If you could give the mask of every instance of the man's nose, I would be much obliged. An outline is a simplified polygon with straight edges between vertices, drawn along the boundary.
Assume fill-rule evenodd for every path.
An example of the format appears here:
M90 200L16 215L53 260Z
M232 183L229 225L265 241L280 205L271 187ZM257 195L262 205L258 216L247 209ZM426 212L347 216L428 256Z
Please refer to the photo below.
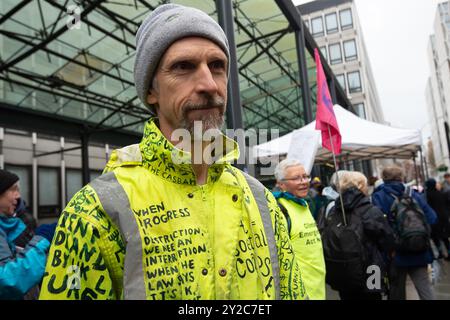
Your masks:
M218 86L210 69L208 65L204 64L203 64L199 67L196 77L197 75L196 84L196 90L200 93L206 93L213 94L217 93L218 89Z

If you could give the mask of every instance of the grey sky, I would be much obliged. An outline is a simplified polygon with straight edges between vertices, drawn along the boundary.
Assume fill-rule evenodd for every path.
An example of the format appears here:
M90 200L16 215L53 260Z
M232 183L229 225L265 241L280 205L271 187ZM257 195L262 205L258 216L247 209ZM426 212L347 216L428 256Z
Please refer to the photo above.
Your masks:
M429 38L433 31L433 26L438 3L444 0L355 0L363 34L386 121L390 122L393 127L422 129L423 137L425 142L430 134L426 105L425 92L427 80L430 74L427 51ZM296 5L308 2L311 0L292 0Z

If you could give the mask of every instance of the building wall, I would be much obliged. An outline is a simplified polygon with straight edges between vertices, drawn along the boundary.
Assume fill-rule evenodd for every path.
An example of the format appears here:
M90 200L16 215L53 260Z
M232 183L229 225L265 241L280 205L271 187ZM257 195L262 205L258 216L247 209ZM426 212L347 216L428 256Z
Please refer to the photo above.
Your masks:
M436 98L434 94L437 90L432 86L434 85L430 77L427 84L426 95L427 111L430 116L430 120L433 125L431 127L431 138L434 156L434 163L430 163L430 173L433 177L437 175L437 167L442 164L447 165L449 164L448 157L448 149L445 142L445 136L444 117L443 110L440 103L436 101Z
M82 186L82 166L81 149L69 151L33 158L33 133L0 128L0 132L4 133L1 141L0 155L3 160L0 166L19 175L21 192L22 196L26 202L29 210L38 220L56 218L72 197ZM93 144L88 147L90 175L91 180L100 175L106 163L110 153L115 147L101 144ZM61 150L61 137L55 137L37 134L35 151L37 155ZM64 139L64 149L68 149L81 146L79 141ZM33 172L33 160L36 159L37 170L35 176Z
M310 30L336 76L344 80L343 85L351 102L360 116L368 120L380 123L385 123L384 117L368 56L355 4L351 1L337 1L322 1L326 8L321 8L317 11L310 12L310 8L306 9L303 5L298 7L302 14L302 6L307 13L302 15L303 18ZM332 58L337 43L339 44L342 60L343 61L335 63ZM355 44L357 55L355 58L346 54L345 46L351 47L353 40ZM361 85L360 89L351 85L351 77L356 74L359 74ZM328 18L335 14L337 18L338 30L332 30L332 24L328 25ZM317 33L317 29L313 25L317 18L322 18L323 34ZM351 26L345 25L347 12L351 12L352 22Z
M428 48L428 56L430 72L430 77L426 87L427 107L431 122L431 135L433 150L435 157L436 167L445 166L450 168L449 140L450 114L450 1L445 1L438 5L434 25L434 34L430 36ZM435 170L434 175L439 174Z
M303 19L314 37L318 45L338 79L342 79L342 85L350 100L359 116L370 121L386 124L368 55L356 6L352 0L317 0L298 7ZM373 172L364 172L368 175L380 176L381 167L392 162L389 160L370 161ZM341 62L335 63L332 60L332 46L339 44L342 58ZM356 59L347 53L344 46L354 41L356 48ZM327 18L336 14L338 29L333 31L328 25ZM322 18L323 34L317 33L313 25L313 21L318 18ZM351 81L351 76L359 73L361 88L352 88ZM361 162L356 162L350 165L349 169L362 171L363 167L367 167L367 162L364 166ZM349 11L351 14L351 25L346 24Z

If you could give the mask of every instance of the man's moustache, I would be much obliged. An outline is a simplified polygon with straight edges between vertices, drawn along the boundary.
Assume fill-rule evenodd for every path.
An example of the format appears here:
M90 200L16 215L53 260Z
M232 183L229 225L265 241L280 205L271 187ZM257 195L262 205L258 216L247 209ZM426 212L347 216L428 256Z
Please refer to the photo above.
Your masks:
M190 103L186 104L183 108L185 112L197 110L204 110L214 108L218 108L222 109L225 107L225 103L223 99L218 99L214 100L211 100L205 103L197 104Z

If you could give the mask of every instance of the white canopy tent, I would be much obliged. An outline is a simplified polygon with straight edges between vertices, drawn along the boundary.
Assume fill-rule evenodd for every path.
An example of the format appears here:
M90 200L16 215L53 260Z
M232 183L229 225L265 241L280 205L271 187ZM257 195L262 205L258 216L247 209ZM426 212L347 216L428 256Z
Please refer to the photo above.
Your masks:
M362 119L338 105L334 105L334 110L342 137L342 153L338 157L339 161L367 160L391 158L400 159L412 159L421 148L422 142L420 130L401 129L379 124ZM253 153L254 158L267 158L284 155L288 153L295 131L286 135L255 147ZM315 164L332 162L332 153L320 146L315 159ZM298 130L303 131L315 131L315 121Z

